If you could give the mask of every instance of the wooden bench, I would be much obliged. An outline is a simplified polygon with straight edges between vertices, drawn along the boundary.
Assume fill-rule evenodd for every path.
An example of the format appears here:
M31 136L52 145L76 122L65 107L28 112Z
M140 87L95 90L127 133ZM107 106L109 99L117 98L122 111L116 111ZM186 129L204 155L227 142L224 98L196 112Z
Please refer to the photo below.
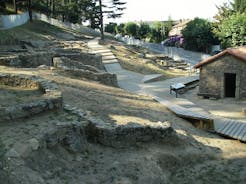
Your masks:
M178 84L174 84L170 85L170 93L171 95L173 90L176 94L176 99L178 96L178 92L186 86L182 83L176 83Z

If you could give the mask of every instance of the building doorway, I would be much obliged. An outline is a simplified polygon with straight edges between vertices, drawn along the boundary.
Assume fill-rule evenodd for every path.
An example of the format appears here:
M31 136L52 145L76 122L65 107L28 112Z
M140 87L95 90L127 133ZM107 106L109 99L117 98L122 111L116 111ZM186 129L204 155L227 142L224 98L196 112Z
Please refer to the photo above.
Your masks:
M234 73L225 73L224 76L224 83L225 97L231 97L235 98L236 84L236 74Z

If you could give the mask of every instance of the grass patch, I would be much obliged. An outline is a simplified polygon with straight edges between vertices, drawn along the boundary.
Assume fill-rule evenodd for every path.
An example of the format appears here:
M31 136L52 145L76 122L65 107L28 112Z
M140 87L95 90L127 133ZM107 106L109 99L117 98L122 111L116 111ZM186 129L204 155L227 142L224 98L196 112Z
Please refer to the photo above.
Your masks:
M0 45L6 45L17 44L22 40L35 40L48 41L56 39L59 37L58 33L76 34L77 35L81 38L86 38L77 31L62 28L51 25L42 21L36 21L36 20L32 22L28 22L25 24L11 29L5 30L0 30Z
M143 53L148 53L150 52L145 49L132 46L127 46L119 43L113 43L113 49L111 48L109 43L108 46L116 57L118 58L122 67L128 70L146 75L151 74L163 74L163 77L158 78L158 80L163 80L171 78L183 76L187 75L187 72L179 70L175 70L166 68L161 66L156 62L155 55L156 54L152 53L148 54L153 56L155 57L151 57L149 56L144 58L140 56Z

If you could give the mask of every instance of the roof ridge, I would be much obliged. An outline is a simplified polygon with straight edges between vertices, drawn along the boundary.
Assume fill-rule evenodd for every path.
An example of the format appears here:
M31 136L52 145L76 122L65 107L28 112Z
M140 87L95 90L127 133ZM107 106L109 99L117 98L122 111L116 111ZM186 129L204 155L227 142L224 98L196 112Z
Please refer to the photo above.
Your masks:
M223 55L229 54L234 56L242 60L246 61L246 45L243 46L231 48L228 48L225 50L215 55L208 58L207 58L194 66L194 68L199 68L204 65L209 63L212 62L220 57L225 56Z

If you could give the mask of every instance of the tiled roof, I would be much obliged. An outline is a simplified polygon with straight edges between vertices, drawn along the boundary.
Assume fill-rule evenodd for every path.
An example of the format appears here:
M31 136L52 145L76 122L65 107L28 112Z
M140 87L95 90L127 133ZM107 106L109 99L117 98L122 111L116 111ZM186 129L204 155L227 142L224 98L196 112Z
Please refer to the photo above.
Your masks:
M199 68L204 65L212 62L219 58L229 54L230 55L232 55L242 60L246 61L246 46L242 46L242 47L233 48L229 48L225 50L224 51L219 53L204 60L194 66L194 68Z

